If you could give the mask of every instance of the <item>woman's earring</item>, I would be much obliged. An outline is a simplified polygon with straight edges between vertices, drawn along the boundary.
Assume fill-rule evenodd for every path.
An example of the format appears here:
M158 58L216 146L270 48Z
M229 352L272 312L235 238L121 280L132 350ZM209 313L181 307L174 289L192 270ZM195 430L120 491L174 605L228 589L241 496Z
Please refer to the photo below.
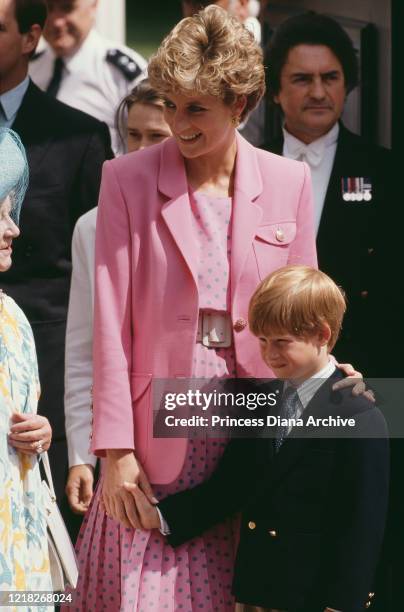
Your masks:
M237 128L238 127L240 123L240 119L239 116L235 115L237 116L233 116L231 120L232 125Z

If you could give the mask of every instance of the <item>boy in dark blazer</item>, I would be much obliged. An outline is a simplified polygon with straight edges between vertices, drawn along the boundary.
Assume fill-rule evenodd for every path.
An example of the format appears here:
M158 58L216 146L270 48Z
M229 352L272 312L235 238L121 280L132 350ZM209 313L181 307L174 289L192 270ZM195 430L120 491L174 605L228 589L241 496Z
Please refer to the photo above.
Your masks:
M152 506L137 485L124 484L132 492L143 528L160 528L172 546L178 546L238 511L242 511L240 538L235 568L233 591L238 602L264 610L295 612L358 612L369 607L374 597L371 588L382 542L387 509L389 470L389 447L385 422L379 410L363 396L353 396L349 390L332 391L332 386L340 376L329 354L337 339L345 310L345 300L340 290L330 278L322 272L303 266L288 266L273 273L259 285L250 303L249 322L252 332L258 337L263 360L283 383L277 430L273 439L233 440L228 446L217 469L209 480L194 488L169 497ZM326 424L339 417L352 420L345 430L334 429L331 434ZM296 426L299 418L305 426Z

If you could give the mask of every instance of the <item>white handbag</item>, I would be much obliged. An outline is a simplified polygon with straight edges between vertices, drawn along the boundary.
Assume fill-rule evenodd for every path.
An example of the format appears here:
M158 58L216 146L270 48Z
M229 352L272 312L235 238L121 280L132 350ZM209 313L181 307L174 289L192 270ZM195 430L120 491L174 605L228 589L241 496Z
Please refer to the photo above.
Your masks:
M46 480L42 480L42 490L45 507L48 537L48 544L50 567L53 591L65 591L66 587L76 588L78 577L78 565L73 545L57 504L49 462L48 454L45 452L41 454L42 462L44 469Z

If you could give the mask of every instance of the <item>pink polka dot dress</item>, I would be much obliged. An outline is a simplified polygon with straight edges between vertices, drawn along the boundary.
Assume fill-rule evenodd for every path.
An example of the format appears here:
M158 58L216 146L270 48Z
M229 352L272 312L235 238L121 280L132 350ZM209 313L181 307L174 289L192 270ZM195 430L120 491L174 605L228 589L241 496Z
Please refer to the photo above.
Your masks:
M99 505L101 487L98 485L78 539L77 548L80 576L74 604L69 608L81 612L121 611L128 612L233 612L235 607L231 589L236 540L232 521L219 525L195 539L175 549L170 546L158 530L148 531L127 529L106 516ZM214 197L198 192L189 194L199 255L198 284L201 310L227 312L229 305L229 271L231 199L227 197ZM157 498L161 499L169 494L192 487L204 480L212 473L225 447L224 440L206 439L189 440L186 459L178 480L168 485L155 485L154 491ZM193 375L198 378L225 377L235 376L235 358L233 348L209 348L197 342L193 357Z

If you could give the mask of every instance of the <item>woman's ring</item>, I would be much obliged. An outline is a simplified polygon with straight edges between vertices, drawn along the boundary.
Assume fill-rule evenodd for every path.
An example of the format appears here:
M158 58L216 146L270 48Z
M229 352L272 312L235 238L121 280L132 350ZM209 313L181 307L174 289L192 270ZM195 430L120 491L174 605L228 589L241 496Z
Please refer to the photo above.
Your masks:
M41 454L44 450L43 448L42 441L39 441L36 446L36 450L35 448L37 454Z

